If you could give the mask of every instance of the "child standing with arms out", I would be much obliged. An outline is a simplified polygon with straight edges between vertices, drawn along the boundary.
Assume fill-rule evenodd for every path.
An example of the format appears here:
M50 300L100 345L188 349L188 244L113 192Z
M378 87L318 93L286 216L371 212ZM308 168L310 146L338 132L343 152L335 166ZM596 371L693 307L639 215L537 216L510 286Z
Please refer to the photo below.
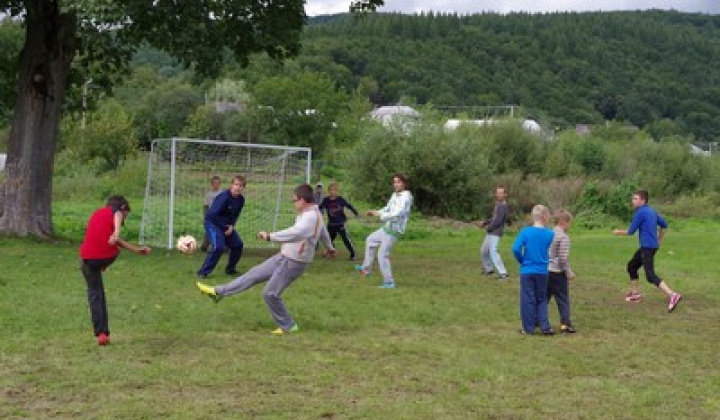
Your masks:
M506 201L507 195L506 190L504 186L497 186L495 190L495 204L491 219L480 222L479 226L486 229L486 234L481 247L481 259L485 275L492 275L496 269L500 280L504 280L508 278L507 272L503 262L497 250L499 241L503 234L508 214L508 206Z
M319 207L321 212L327 211L328 219L327 228L330 238L333 243L339 233L350 255L349 260L356 260L356 253L353 244L345 227L347 217L344 212L344 208L348 208L356 217L360 215L356 209L339 194L338 184L335 181L328 186L328 196L323 199Z
M629 228L625 230L613 230L613 235L632 235L639 230L639 237L640 247L627 264L627 270L631 283L631 290L626 297L627 302L642 302L642 296L639 291L639 277L638 273L640 266L644 268L647 281L653 284L664 292L668 298L668 312L673 312L683 296L673 291L668 284L659 277L654 270L654 257L660 246L664 233L664 229L668 228L667 222L652 208L647 204L649 196L647 191L641 190L634 193L632 197L632 204L635 209L635 213Z
M513 255L521 266L520 271L520 309L522 324L521 334L533 334L536 326L539 325L543 335L554 335L555 333L551 328L548 317L548 303L547 299L548 277L549 249L555 233L545 227L549 220L549 210L544 205L535 205L532 210L533 225L526 227L521 230L512 247Z
M407 189L408 181L406 176L398 173L393 176L392 181L394 192L385 207L379 210L372 210L367 212L367 216L375 216L385 223L383 227L372 233L367 237L363 264L354 267L365 276L370 274L371 269L376 250L378 250L378 264L383 277L383 284L379 287L388 290L396 287L390 262L390 252L400 236L405 232L413 199L412 195Z
M90 309L93 328L98 345L104 346L109 343L109 329L108 314L102 273L113 263L119 254L119 249L123 248L139 255L150 255L151 249L146 246L135 246L120 238L120 232L126 218L130 211L129 202L122 196L112 196L107 201L106 206L95 211L88 221L84 238L79 250L81 260L80 268L87 285L87 297Z
M572 214L565 210L561 209L556 212L554 216L555 221L554 238L550 248L549 255L550 260L549 267L549 275L547 297L548 304L554 295L561 321L561 333L575 333L576 331L571 322L570 314L569 282L575 278L575 274L569 265L570 239L567 233L569 231L572 219Z
M204 199L203 212L203 220L215 199L221 192L221 182L220 177L216 175L211 178L210 183L211 188L206 194ZM209 240L207 234L208 233L204 233L203 241L201 247L201 252L208 252Z

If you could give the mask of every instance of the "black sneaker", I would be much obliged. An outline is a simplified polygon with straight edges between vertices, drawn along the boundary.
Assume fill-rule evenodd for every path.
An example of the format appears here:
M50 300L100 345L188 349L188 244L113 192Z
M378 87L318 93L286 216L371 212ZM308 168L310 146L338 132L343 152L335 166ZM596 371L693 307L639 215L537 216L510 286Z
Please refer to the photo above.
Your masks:
M226 275L233 276L237 276L241 273L240 272L234 269L232 270L227 270L225 271Z
M198 273L197 276L198 279L207 279L208 275L206 274Z
M503 274L499 275L499 281L504 281L509 279L509 275L507 274Z
M542 335L547 336L551 336L556 334L556 332L554 330L550 329L546 330L542 330Z
M489 270L491 271L484 271L484 275L487 276L491 276L496 272L493 270Z

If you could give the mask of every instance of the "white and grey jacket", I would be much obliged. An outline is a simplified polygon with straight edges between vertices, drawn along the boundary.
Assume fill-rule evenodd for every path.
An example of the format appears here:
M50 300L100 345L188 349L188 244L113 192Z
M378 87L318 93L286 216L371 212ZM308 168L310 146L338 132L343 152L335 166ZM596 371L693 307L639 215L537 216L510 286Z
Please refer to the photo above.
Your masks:
M379 216L381 221L385 222L383 230L389 234L397 236L403 234L406 228L413 200L412 194L406 190L393 193L386 206L378 211Z
M317 205L312 205L297 216L294 225L286 229L269 234L270 241L282 243L280 253L287 258L298 262L305 263L311 262L314 256L317 243L322 242L326 249L330 250L334 249L324 224L322 215L319 210Z

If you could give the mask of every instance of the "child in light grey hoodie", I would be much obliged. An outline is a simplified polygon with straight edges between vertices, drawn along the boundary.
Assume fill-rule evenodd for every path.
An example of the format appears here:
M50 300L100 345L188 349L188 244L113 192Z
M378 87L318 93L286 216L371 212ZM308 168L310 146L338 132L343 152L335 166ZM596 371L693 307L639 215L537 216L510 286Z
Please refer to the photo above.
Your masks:
M197 287L217 303L222 297L240 293L261 282L267 282L263 292L263 297L278 327L271 333L280 334L299 331L299 327L286 309L281 295L305 270L314 257L317 242L322 242L326 249L326 254L332 256L336 253L323 222L323 217L314 201L312 188L306 183L295 188L294 206L298 214L294 226L275 232L260 231L258 237L263 240L281 243L281 248L279 252L262 263L252 268L244 274L227 284L212 287L198 282Z
M378 250L378 263L383 279L383 284L379 287L387 289L395 288L395 283L390 262L390 251L401 235L405 232L413 200L412 194L407 189L407 178L401 174L394 174L393 179L394 192L386 206L379 210L368 211L366 215L379 217L381 221L385 222L382 228L378 229L367 237L363 264L355 266L356 270L361 271L363 275L369 275L376 250Z

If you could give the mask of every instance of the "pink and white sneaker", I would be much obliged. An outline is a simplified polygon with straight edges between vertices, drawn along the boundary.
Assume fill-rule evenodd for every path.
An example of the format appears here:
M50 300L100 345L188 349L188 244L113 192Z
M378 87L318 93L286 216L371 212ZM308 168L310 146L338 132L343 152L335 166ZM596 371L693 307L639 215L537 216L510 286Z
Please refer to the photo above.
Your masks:
M668 303L668 313L673 312L682 298L683 297L681 294L677 293L673 293L669 298Z
M631 292L626 295L625 300L628 302L641 302L642 300L642 295L639 293L635 292Z

